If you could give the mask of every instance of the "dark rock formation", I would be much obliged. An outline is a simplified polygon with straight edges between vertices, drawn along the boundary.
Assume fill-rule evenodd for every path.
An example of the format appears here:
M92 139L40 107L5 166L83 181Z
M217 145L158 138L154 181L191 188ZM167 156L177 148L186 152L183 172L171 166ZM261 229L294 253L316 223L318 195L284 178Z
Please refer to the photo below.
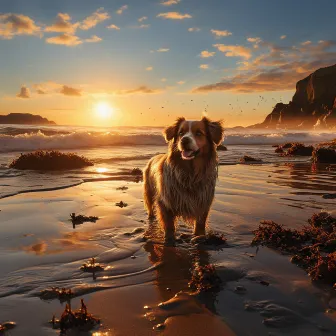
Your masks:
M38 115L34 115L27 113L11 113L7 115L0 115L0 124L16 124L35 125L56 125L56 123L40 116Z
M291 101L287 104L277 103L272 112L266 118L263 123L251 126L253 128L281 128L304 129L319 128L330 129L336 126L336 64L325 68L320 68L313 73L296 84L296 91Z

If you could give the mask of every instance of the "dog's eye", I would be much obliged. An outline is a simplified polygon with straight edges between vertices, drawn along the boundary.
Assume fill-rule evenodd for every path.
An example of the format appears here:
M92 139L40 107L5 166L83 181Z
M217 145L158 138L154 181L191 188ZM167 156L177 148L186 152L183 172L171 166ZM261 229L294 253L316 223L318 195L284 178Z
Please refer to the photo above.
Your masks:
M179 136L183 136L184 132L182 131L180 131L179 134Z
M197 131L196 134L196 136L202 136L204 134L200 131Z

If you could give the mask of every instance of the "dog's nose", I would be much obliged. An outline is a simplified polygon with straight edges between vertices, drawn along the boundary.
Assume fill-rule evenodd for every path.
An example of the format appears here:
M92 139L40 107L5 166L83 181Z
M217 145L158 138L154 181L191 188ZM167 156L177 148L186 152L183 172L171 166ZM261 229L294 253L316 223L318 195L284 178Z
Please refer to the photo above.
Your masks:
M181 144L184 146L186 146L190 144L191 140L189 137L183 137L181 140Z

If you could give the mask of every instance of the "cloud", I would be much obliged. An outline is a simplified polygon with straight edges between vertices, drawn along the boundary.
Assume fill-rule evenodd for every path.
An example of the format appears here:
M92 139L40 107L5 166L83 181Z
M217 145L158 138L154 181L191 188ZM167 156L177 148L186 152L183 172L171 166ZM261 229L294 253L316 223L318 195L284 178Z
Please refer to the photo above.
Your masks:
M37 89L36 92L37 94L42 95L47 94L47 92L42 89Z
M167 52L171 49L167 48L161 48L156 51L158 52Z
M119 95L128 95L145 94L155 94L160 93L164 90L160 89L153 89L149 88L146 86L141 86L139 87L134 89L128 90L119 90L114 92L114 94Z
M157 15L157 17L161 17L165 19L179 20L188 19L186 18L191 18L193 17L189 14L184 14L177 12L168 12L164 13L161 13Z
M283 35L279 37L281 38L279 39L286 39L287 35Z
M47 38L46 41L47 43L52 44L70 46L76 46L83 43L79 38L78 36L73 35L65 33L54 37Z
M151 67L147 67L146 70L148 71L152 71L153 69L153 67L149 66Z
M166 78L162 78L161 80L162 82L166 82L168 80Z
M217 37L225 37L230 36L233 34L230 31L226 30L217 30L211 29L211 33L213 34Z
M58 13L55 22L51 25L46 27L45 30L47 32L56 32L73 34L75 32L79 25L79 23L71 23L71 17L69 14L65 13Z
M29 17L21 14L16 14L9 13L5 14L0 14L0 37L4 39L12 39L16 35L41 35L41 28L34 23L36 22Z
M181 85L185 84L185 81L178 81L177 84Z
M246 93L253 92L295 90L295 86L298 81L306 77L319 68L329 66L335 63L336 55L336 41L331 40L327 41L321 41L316 44L306 44L299 47L288 47L278 46L264 42L260 44L262 48L266 47L268 51L258 55L250 61L245 61L240 63L236 74L225 78L220 81L210 84L197 87L193 89L193 93L203 93L219 91L230 91Z
M110 25L106 27L109 29L120 30L120 27L117 26L113 24Z
M144 24L137 26L134 28L144 29L145 28L149 28L150 26L150 24Z
M308 40L309 41L302 42L301 45L305 46L306 45L310 45L312 42Z
M128 5L122 5L124 6L120 7L121 8L117 10L116 13L120 15L124 13L123 12L127 10L128 9Z
M139 17L138 22L142 22L148 19L148 17L146 16L144 16L140 18Z
M81 22L80 28L83 30L88 30L94 27L98 24L110 18L110 17L109 13L104 10L104 8L100 8Z
M63 85L60 91L60 93L66 96L82 96L81 90L65 85Z
M205 50L201 52L200 57L204 58L208 58L212 57L217 53L213 52L210 52L206 50Z
M209 65L207 64L202 64L198 67L201 69L208 69L209 67Z
M187 29L189 30L187 31L192 32L198 32L202 29L196 27L192 27Z
M251 58L252 54L251 49L243 46L235 45L228 45L220 44L216 44L213 46L217 48L217 49L225 54L225 56L230 57L241 57L247 59Z
M16 97L21 98L27 99L31 97L29 88L27 88L27 87L23 85L20 90L20 91L16 96Z
M169 6L177 4L182 1L180 0L164 0L160 3L165 6Z
M96 35L91 36L93 37L84 40L85 42L90 43L94 43L102 41L102 38L101 38Z

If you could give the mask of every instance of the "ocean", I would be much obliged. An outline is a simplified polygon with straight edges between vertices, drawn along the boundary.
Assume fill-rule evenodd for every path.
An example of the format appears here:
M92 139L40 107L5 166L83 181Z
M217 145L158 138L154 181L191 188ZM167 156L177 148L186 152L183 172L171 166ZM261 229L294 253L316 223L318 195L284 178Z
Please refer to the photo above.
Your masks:
M34 126L0 125L0 198L27 192L58 189L72 186L87 182L106 180L115 180L118 175L135 167L142 168L153 155L166 152L167 146L162 135L163 127L124 127L106 128L63 126ZM274 131L264 130L226 129L224 143L228 147L228 151L219 151L219 165L235 165L243 155L249 155L261 159L263 164L291 162L309 162L310 157L283 157L275 154L272 145L290 142L300 142L314 144L331 140L336 137L333 132ZM37 150L54 150L52 149L78 153L94 161L95 165L86 169L49 173L25 171L17 171L9 168L10 162L22 153Z

